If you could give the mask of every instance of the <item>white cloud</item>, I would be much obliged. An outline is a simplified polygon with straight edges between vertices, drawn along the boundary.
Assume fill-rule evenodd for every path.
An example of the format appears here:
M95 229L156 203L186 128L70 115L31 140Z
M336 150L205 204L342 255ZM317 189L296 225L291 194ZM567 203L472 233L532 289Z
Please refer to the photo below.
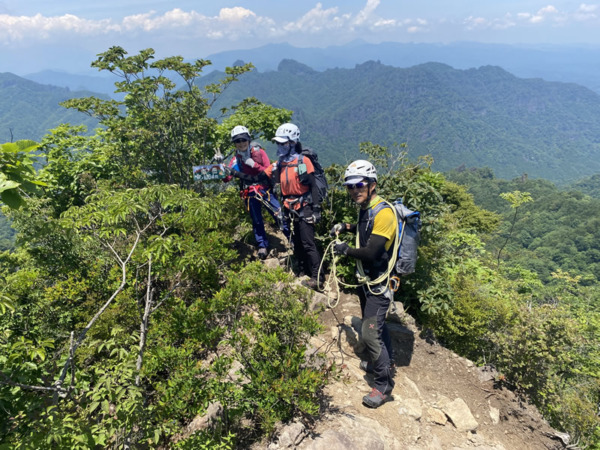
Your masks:
M482 17L477 17L469 16L464 20L464 24L466 25L467 30L471 30L479 28L485 28L489 26L490 22L486 19Z
M377 19L373 24L374 28L379 28L377 29L394 27L397 25L397 21L394 19Z
M339 9L335 7L327 9L323 9L322 4L318 2L315 7L309 11L295 22L289 22L279 29L278 34L288 34L291 32L316 33L326 30L339 29L345 25L349 17L348 15L337 16Z
M367 0L367 3L363 9L358 13L353 21L352 25L357 25L359 26L364 24L372 17L373 13L380 3L380 0Z
M20 41L36 41L62 37L66 34L74 38L78 36L86 37L103 36L110 34L124 35L134 33L151 33L176 30L181 33L187 32L190 37L203 37L211 39L221 39L225 37L232 39L247 36L254 36L257 32L257 27L252 25L272 27L274 23L272 19L257 16L253 11L240 7L222 8L217 16L212 17L203 15L193 11L187 12L177 8L159 15L154 11L127 16L120 21L115 21L111 19L95 20L83 19L71 14L67 14L63 16L47 17L38 14L34 16L12 16L5 14L0 15L0 44L8 44Z
M558 14L558 10L552 5L548 5L548 6L542 8L534 15L529 19L530 22L536 24L534 23L539 23L544 21L550 16Z
M493 30L503 30L520 26L542 26L547 23L553 26L566 26L572 23L596 20L599 18L597 12L600 6L588 4L581 4L577 9L569 12L559 10L553 5L547 5L533 13L523 11L513 14L507 13L502 17L495 17L469 16L463 22L465 28L469 31L490 29Z
M3 13L0 17L0 43L9 43L35 37L47 38L53 35L68 33L77 35L88 36L99 34L104 34L115 30L115 27L111 24L110 20L95 21L83 19L70 14L54 17L45 17L40 14L32 16L11 16Z
M578 8L574 15L575 20L582 21L587 21L594 20L598 18L598 14L595 13L598 9L598 5L581 4Z
M73 42L102 38L106 41L126 42L130 37L141 40L176 37L182 42L187 39L200 43L212 42L215 47L226 42L245 45L249 42L262 43L279 40L301 42L305 44L338 42L363 36L393 38L393 33L435 33L441 30L459 37L461 29L472 34L489 30L499 31L519 27L526 29L545 26L598 21L600 16L600 5L585 3L574 5L570 11L560 11L551 3L535 11L508 12L501 16L487 16L479 12L463 19L426 17L379 16L376 12L383 2L379 0L363 0L363 7L355 13L343 10L347 4L339 2L340 6L325 7L319 2L303 15L281 19L275 17L261 16L254 11L240 6L221 8L216 15L211 16L178 8L162 13L150 11L117 19L88 20L72 14L50 17L39 14L31 16L12 16L8 14L0 14L0 45L9 46L18 43L35 45L67 38Z

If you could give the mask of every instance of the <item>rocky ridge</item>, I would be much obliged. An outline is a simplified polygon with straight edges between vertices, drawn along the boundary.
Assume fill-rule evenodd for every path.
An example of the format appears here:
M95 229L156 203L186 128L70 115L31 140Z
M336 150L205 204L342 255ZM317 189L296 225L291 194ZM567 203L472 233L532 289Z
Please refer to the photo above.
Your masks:
M576 448L568 445L568 436L553 429L541 416L536 408L522 401L511 391L501 387L496 383L494 370L489 367L480 367L445 348L432 339L422 335L421 331L410 315L404 312L400 303L387 316L395 353L396 372L393 399L375 410L362 406L362 397L370 391L371 376L359 369L360 354L356 352L361 322L358 296L343 292L334 308L326 308L320 315L326 331L312 340L313 352L323 352L340 369L338 378L326 387L323 412L318 421L309 428L298 421L282 427L273 441L257 447L270 450L289 449L307 450L370 449L400 449L404 450L437 449L521 450L528 449L555 449ZM315 292L313 308L333 302L326 296Z

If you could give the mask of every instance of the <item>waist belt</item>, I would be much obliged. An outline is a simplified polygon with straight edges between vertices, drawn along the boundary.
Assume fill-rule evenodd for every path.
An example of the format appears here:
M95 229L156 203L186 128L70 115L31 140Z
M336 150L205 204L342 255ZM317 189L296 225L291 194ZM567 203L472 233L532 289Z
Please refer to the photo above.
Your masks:
M256 195L264 195L259 191L264 190L262 191L267 191L262 184L255 184L253 185L248 186L240 191L240 196L244 199L248 198L249 197L253 197Z

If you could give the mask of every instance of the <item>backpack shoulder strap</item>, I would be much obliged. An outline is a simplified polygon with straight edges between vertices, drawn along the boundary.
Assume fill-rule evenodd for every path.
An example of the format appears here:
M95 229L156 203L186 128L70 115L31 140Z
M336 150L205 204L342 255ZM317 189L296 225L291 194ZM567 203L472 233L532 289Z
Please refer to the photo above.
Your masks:
M386 208L390 208L390 206L386 201L382 201L373 207L374 208L369 209L368 216L367 230L371 230L373 227L374 220L376 215L382 210Z

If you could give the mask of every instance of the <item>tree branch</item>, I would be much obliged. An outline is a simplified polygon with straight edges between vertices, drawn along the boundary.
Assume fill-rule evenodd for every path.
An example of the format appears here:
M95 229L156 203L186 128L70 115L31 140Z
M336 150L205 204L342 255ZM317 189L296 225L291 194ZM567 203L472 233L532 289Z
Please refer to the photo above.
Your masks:
M140 385L140 373L143 362L143 355L145 347L149 318L151 312L152 300L152 291L151 286L152 280L151 275L152 263L152 259L150 255L148 262L148 272L144 314L140 326L140 339L138 355L136 366L136 370L137 372L135 382L136 387Z
M50 392L55 392L59 390L59 388L54 386L47 387L43 386L39 386L27 385L15 382L8 376L4 372L0 371L0 376L4 379L0 381L2 383L28 390Z
M129 253L124 261L119 256L110 244L106 243L108 247L112 250L122 270L122 279L120 284L110 297L89 322L79 335L76 342L72 347L69 357L63 367L59 378L55 384L57 391L64 391L63 385L69 367L73 365L74 354L83 341L88 331L99 318L117 296L124 288L127 282L126 275L127 275L126 268L127 264L131 258L138 244L141 237L141 233L136 231L136 238Z

